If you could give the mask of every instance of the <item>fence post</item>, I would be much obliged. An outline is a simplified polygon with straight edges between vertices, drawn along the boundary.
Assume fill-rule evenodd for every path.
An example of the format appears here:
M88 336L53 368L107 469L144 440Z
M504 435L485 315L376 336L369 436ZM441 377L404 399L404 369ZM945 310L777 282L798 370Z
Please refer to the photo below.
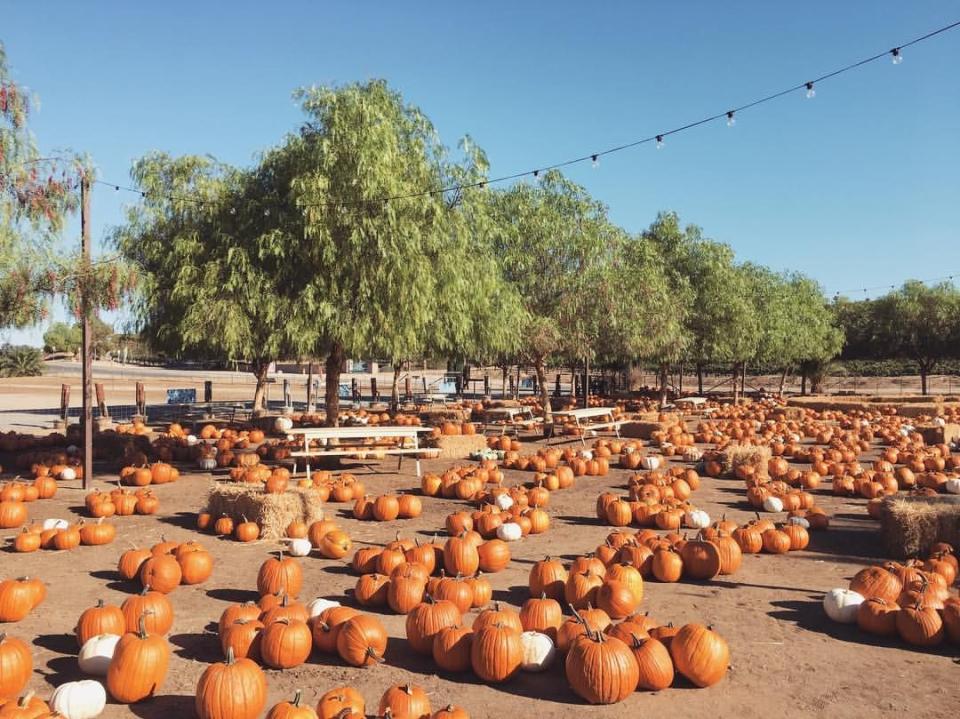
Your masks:
M376 377L371 377L371 393L373 402L379 402L379 394Z
M488 373L485 373L483 382L484 386L484 396L489 398L490 394L490 378Z
M143 382L137 380L135 388L135 399L137 414L141 417L146 417L146 407L145 386Z
M210 380L204 380L204 403L211 403L213 400L213 382Z
M66 384L62 384L61 389L61 394L60 417L64 424L64 430L68 422L70 397L70 386Z
M405 377L404 384L404 390L405 402L410 403L412 400L412 396L411 379L409 374Z

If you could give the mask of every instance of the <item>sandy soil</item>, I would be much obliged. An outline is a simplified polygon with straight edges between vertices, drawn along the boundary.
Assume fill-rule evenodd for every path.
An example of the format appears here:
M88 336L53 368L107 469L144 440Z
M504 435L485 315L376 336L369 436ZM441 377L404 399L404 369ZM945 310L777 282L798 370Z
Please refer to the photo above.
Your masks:
M863 500L836 499L821 490L817 501L835 516L831 530L813 534L809 550L781 556L748 555L738 574L709 583L647 584L643 609L662 622L709 622L729 640L733 668L723 683L706 690L680 685L659 693L638 693L614 707L584 707L569 689L559 665L544 675L522 674L503 686L487 687L471 676L438 676L431 661L412 653L406 645L403 616L381 615L390 636L385 665L363 670L342 666L338 658L314 654L307 664L289 671L267 671L270 704L290 697L298 687L312 703L327 689L346 683L360 688L372 713L388 685L411 681L428 689L435 709L453 701L466 707L474 717L500 717L506 712L534 713L544 719L565 716L571 709L588 717L619 717L643 713L650 716L719 717L844 717L909 716L916 719L950 716L960 705L959 647L916 652L895 641L871 640L855 628L829 623L819 605L823 591L845 583L862 566L878 556L877 524L866 518ZM81 677L76 664L77 648L71 631L80 612L100 598L119 604L136 587L119 581L114 569L120 552L131 544L150 544L163 536L176 540L200 539L218 560L212 577L205 585L178 588L170 596L177 616L169 638L173 651L169 675L158 697L131 707L109 704L103 716L160 719L176 715L191 716L196 682L207 663L220 660L218 639L209 630L227 604L255 598L255 574L273 543L239 544L196 533L192 528L210 479L203 474L187 474L179 483L156 488L162 503L158 516L117 518L118 539L113 545L27 555L0 552L0 576L37 575L49 585L49 599L22 622L1 628L33 644L35 671L29 687L47 698L55 685ZM571 557L592 550L610 530L593 519L596 494L625 484L628 472L614 469L603 479L579 479L575 488L552 494L549 510L554 521L550 532L512 544L513 560L507 571L491 576L496 598L517 608L525 599L529 565L547 554ZM398 529L405 536L430 536L441 526L444 515L464 505L454 500L426 498L421 518L386 524L355 521L345 511L346 505L330 505L330 511L352 535L356 547L389 541ZM344 562L312 557L304 559L305 597L322 596L351 603L347 590L356 582ZM692 499L712 514L743 521L752 516L739 481L706 479ZM82 503L82 491L64 487L55 499L31 505L31 518L76 517ZM412 475L378 474L363 476L370 492L417 486ZM529 478L528 474L510 471L508 484ZM450 463L428 462L425 468L439 470Z

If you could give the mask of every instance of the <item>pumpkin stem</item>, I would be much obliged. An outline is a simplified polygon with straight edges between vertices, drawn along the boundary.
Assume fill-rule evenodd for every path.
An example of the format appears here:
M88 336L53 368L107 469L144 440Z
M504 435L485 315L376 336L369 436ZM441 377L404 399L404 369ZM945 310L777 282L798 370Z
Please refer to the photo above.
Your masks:
M299 707L301 702L302 694L302 690L296 689L293 701L290 703L295 707Z
M102 608L106 605L105 604L104 600L102 598L97 600L96 608Z
M232 646L228 646L226 651L225 662L228 666L235 663L235 657L234 650Z
M141 640L145 640L148 636L145 625L145 621L148 614L154 614L154 610L144 610L141 614L138 619L138 635Z

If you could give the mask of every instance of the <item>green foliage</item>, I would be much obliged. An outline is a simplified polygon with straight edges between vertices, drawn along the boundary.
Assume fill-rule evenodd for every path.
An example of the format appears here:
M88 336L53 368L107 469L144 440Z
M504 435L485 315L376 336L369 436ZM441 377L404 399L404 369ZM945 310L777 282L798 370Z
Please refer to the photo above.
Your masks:
M0 377L14 377L37 376L42 375L42 356L41 351L33 347L18 345L5 345L0 348Z
M79 351L82 341L82 329L80 324L69 324L61 322L56 322L51 325L43 335L44 351L49 352L60 352L75 353ZM95 354L102 355L111 350L115 347L115 336L113 327L97 317L92 317L92 323L93 335L91 344Z

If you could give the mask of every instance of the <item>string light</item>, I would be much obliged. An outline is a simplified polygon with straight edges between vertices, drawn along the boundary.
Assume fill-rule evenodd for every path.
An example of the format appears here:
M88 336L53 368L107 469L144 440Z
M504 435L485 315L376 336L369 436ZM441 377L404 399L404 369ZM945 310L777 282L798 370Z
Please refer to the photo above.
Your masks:
M735 111L731 110L726 113L727 121L727 127L733 127L736 122L735 115Z
M960 19L893 48L836 69L811 80L779 91L721 113L709 116L651 136L606 149L537 168L500 176L482 181L453 185L443 188L441 193L481 187L496 183L503 183L529 177L538 178L541 172L562 168L590 161L596 166L601 155L611 154L655 142L656 149L662 149L665 137L695 128L726 117L729 126L735 123L735 114L778 99L805 89L807 98L811 99L816 96L815 84L834 78L885 57L891 57L894 64L902 62L902 50L930 39L941 34L960 27ZM422 190L384 198L374 198L347 203L341 202L318 203L315 207L343 208L347 205L361 206L375 203L424 197L434 194L436 190ZM171 195L165 199L199 203L201 201L188 197L179 197ZM134 188L119 186L119 188L146 197L146 193ZM117 187L112 183L96 180L100 184Z
M599 161L598 156L597 154L593 154L591 157L591 163L593 168L596 169L599 165Z

